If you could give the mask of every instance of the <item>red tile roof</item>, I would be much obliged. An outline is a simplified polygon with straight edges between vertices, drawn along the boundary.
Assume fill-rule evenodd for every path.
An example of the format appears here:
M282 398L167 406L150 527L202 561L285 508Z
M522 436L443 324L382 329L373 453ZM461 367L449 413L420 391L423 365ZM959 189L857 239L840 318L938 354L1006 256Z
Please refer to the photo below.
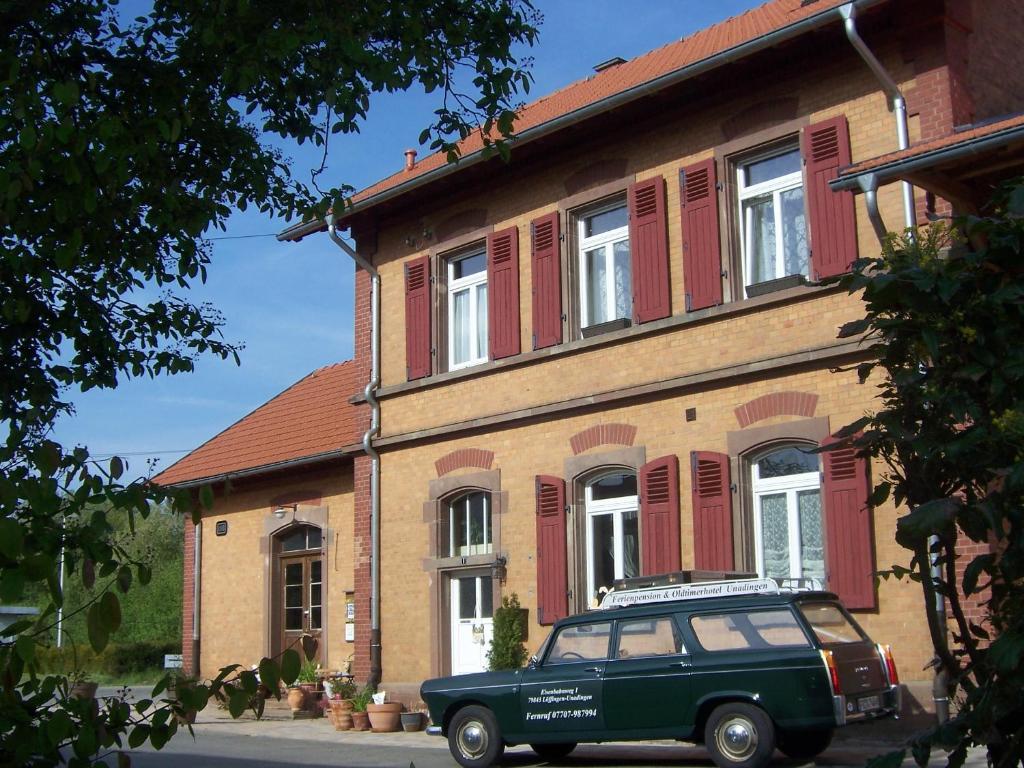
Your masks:
M900 162L932 152L943 150L961 144L995 135L1001 132L1024 126L1024 114L989 123L966 128L952 133L946 136L913 145L907 148L865 160L840 170L839 177L856 175L882 166Z
M722 52L843 4L846 0L818 0L808 3L803 0L772 0L742 14L728 19L643 55L590 76L529 104L520 111L514 127L517 134L638 86ZM417 162L411 171L402 170L355 194L351 202L357 203L445 165L447 160L443 153L434 153ZM463 157L483 148L480 133L474 133L459 143Z
M213 478L245 470L251 470L335 452L360 440L361 435L356 408L347 401L359 388L354 363L347 361L316 370L199 447L156 476L152 481L162 485L173 485Z

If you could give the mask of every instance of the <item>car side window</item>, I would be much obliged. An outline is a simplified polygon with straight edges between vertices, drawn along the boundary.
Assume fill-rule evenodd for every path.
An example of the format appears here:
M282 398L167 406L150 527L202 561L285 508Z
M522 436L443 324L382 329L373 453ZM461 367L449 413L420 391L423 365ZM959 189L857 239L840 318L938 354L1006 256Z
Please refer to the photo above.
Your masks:
M708 614L693 616L689 622L700 645L708 651L735 650L758 650L787 647L810 647L810 642L793 614L786 609L761 611L743 611L719 614Z
M679 631L669 616L649 619L638 619L619 622L619 633L615 656L616 659L673 655L684 653L685 651Z
M607 659L611 634L611 621L603 621L564 627L556 634L544 664L560 664Z

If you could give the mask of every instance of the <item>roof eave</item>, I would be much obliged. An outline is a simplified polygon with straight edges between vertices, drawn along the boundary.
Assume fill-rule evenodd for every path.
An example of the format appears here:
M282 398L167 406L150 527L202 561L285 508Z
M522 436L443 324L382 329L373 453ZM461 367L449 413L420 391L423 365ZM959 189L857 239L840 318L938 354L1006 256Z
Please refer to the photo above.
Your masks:
M286 469L292 469L315 464L322 463L351 456L354 452L351 447L347 447L310 456L267 464L178 482L166 483L156 483L169 488L185 489L198 487L263 474L267 474Z
M510 143L513 147L538 139L661 90L823 27L834 21L839 23L844 19L839 8L852 5L859 11L884 3L888 0L853 0L842 5L835 6L650 80L525 130L515 135ZM456 163L448 163L353 204L339 220L339 224L343 229L347 218L488 159L491 155L485 156L485 150L481 149L463 157ZM317 220L296 225L281 232L276 238L280 241L296 241L326 228L326 222Z
M861 192L866 186L879 186L901 180L919 171L928 169L941 162L949 162L1002 147L1016 140L1024 141L1024 126L1015 126L991 134L886 163L859 172L841 176L830 182L830 187L835 191L850 191ZM873 175L874 181L868 181Z

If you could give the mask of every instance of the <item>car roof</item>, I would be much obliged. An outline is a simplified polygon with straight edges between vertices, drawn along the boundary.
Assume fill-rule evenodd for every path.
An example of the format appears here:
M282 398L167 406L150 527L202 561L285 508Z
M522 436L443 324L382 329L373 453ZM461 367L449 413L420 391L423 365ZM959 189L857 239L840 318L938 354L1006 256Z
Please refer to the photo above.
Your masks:
M805 591L782 592L778 594L741 594L698 599L660 601L627 606L618 606L588 611L565 618L556 623L556 628L561 626L607 620L674 613L698 613L712 611L752 608L761 608L791 604L797 602L829 601L838 603L838 597L831 591Z

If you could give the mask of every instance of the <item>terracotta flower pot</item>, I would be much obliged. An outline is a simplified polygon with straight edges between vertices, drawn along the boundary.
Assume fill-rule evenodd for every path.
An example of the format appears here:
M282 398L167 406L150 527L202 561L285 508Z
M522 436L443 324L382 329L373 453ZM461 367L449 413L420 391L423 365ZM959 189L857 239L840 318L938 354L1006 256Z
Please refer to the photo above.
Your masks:
M353 711L351 715L352 721L352 729L358 731L365 731L369 729L369 718L367 712L361 712Z
M417 732L423 729L423 714L420 712L403 712L400 717L403 730L407 732Z
M304 707L306 699L306 694L300 687L292 687L288 689L287 698L288 703L293 712L301 711Z
M382 704L371 703L366 706L372 731L377 733L394 732L400 730L400 717L403 705L399 702L386 702Z
M98 686L97 682L83 681L74 684L70 690L70 696L80 699L91 699L95 698Z

